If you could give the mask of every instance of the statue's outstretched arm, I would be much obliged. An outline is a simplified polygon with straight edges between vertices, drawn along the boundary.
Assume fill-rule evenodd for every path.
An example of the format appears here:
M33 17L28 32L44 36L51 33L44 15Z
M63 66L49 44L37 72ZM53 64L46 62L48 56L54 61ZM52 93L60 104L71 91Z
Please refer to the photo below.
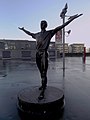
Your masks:
M67 22L66 22L60 26L55 28L54 31L54 33L56 33L60 30L66 26L75 19L81 16L82 15L84 14L78 14L80 15L77 14L75 15L70 17Z
M23 31L27 34L31 36L35 39L35 34L30 32L30 31L27 30L23 27L18 27L19 29Z

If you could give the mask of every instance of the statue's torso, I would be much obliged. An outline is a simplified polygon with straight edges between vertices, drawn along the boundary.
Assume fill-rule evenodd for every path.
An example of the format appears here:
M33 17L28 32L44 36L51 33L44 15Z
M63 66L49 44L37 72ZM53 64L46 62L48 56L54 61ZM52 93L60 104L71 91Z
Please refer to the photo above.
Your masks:
M38 51L42 50L47 51L48 47L49 47L50 41L53 36L53 33L51 29L50 31L46 31L37 33L36 36L36 47L37 51Z

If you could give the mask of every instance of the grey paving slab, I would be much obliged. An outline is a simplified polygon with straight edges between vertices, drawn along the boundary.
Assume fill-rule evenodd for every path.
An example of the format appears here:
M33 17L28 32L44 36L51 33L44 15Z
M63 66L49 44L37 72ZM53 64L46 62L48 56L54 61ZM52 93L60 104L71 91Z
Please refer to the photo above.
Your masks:
M66 57L65 62L66 60L65 69L65 76L63 79L62 58L54 61L49 60L48 79L48 84L49 86L53 86L64 90L65 98L65 107L64 114L62 120L90 120L90 57L87 57L85 66L82 62L82 58L80 57ZM21 61L15 60L17 61L12 60L8 61L2 61L1 59L0 64L0 120L20 120L17 109L17 95L20 90L27 87L38 86L40 86L40 79L39 72L35 63L36 62L28 61Z

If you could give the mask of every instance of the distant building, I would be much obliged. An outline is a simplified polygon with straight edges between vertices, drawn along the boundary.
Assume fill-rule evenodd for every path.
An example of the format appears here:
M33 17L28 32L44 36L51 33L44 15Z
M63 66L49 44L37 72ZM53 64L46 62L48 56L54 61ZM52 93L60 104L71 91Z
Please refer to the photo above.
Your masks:
M22 40L14 40L4 39L0 39L0 59L30 59L32 60L36 58L36 41ZM62 44L60 39L56 42L50 42L49 48L48 50L49 54L49 58L58 58L62 56L63 54L63 42ZM84 44L78 44L80 43L74 44L72 44L68 46L68 43L65 43L65 55L67 55L68 57L69 53L83 53L84 48ZM59 38L61 38L60 35ZM90 52L90 49L89 50Z
M0 59L35 59L36 55L36 41L21 40L14 40L0 39ZM54 58L55 56L55 42L51 42L49 46L49 56L50 58Z
M62 57L63 53L63 43L57 43L59 44L55 44L56 57L57 58L58 57ZM68 53L68 43L65 43L65 45L64 49L65 53Z
M90 53L90 48L88 48L87 51L87 53Z
M3 43L1 44L0 45L0 58L3 59L32 59L30 58L35 59L35 55L36 45L35 41L21 40L14 40L4 39L0 39L0 43Z
M5 45L5 43L0 41L0 49L4 49Z
M55 49L61 53L63 53L63 45L64 44L60 43L55 45ZM68 43L65 43L65 53L68 53Z
M73 44L69 45L69 53L82 53L84 49L84 44L83 44L75 43L77 44Z

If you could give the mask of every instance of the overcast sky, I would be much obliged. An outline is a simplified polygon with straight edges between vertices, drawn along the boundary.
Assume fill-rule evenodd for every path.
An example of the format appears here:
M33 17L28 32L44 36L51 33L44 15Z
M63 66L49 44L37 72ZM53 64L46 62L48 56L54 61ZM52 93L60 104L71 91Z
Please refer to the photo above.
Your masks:
M68 38L67 36L65 42L70 44L77 43L84 43L86 47L90 47L90 30L89 32L90 26L90 0L0 0L0 39L16 39L25 40L25 39L29 40L33 40L32 38L21 31L17 28L24 26L26 29L31 31L32 32L36 32L40 31L40 21L44 19L48 21L48 28L46 29L51 29L56 27L62 24L62 20L60 17L60 13L67 2L68 6L67 16L73 15L79 13L77 14L83 13L83 16L82 16L71 23L65 28L66 31L70 29L71 31L71 33ZM54 36L53 39L51 40L54 40ZM67 17L66 20L67 22Z

